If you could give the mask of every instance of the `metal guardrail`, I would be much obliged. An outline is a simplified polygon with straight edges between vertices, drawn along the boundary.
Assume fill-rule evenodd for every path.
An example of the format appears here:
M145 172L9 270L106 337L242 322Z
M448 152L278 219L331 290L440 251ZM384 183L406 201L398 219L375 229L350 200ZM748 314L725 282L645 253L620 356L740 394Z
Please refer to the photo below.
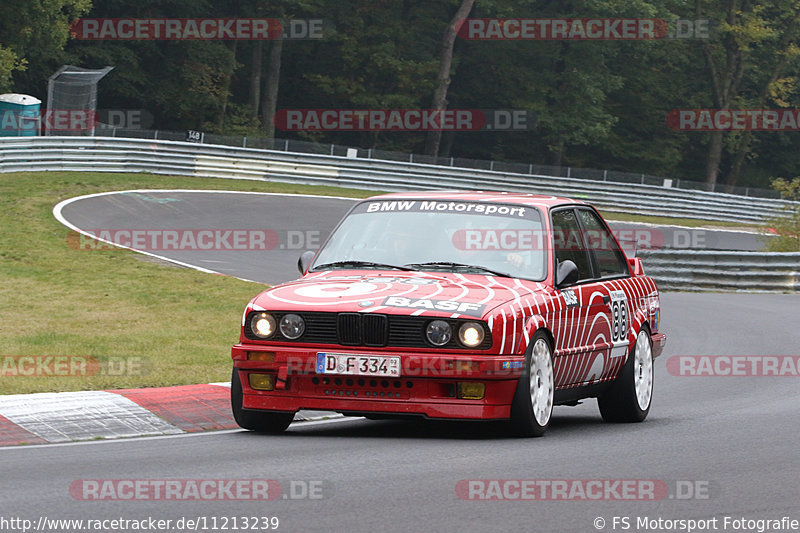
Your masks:
M0 172L64 170L71 171L150 172L159 174L272 181L393 191L454 188L465 189L492 189L579 197L610 211L729 221L753 222L778 214L782 207L789 205L786 201L668 188L649 185L602 182L545 176L537 176L401 162L315 154L301 154L161 140L89 137L0 137ZM637 253L644 260L647 273L655 278L662 289L691 290L781 291L797 292L800 288L800 253L729 252L714 250L644 250Z
M612 170L498 161L445 156L434 156L369 148L356 148L348 146L304 141L295 139L273 138L194 132L199 138L199 142L208 144L289 152L346 156L351 153L360 158L494 171L517 174L573 178L583 180L662 186L668 183L671 187L689 190L726 193L736 195L778 199L782 196L777 190L743 186L733 186L721 183L711 184L699 181ZM102 123L97 126L95 135L109 137L143 138L161 140L186 141L188 132L121 128ZM87 132L72 132L83 136Z
M0 137L0 172L61 170L78 171L139 172L176 175L285 182L318 185L326 185L384 191L435 189L502 190L565 196L583 199L606 211L719 221L757 223L780 214L781 208L790 204L784 200L768 199L650 185L617 183L549 176L523 174L331 155L296 153L161 140L101 137Z
M800 291L800 253L775 253L709 250L661 250L657 251L640 251L636 254L642 258L646 273L655 279L661 290L701 290L755 291L760 292L773 291L796 292Z

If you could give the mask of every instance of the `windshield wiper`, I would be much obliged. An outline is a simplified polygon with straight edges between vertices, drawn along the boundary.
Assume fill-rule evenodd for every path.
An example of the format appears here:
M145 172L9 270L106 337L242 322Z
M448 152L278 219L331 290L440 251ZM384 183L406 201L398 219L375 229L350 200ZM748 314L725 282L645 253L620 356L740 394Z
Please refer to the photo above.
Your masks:
M418 271L422 267L446 267L462 269L476 270L498 276L505 277L514 277L511 274L494 270L480 265L473 265L455 262L439 261L432 261L434 262L416 263L406 264L405 267L410 267Z
M348 260L344 261L339 261L313 266L313 271L335 268L384 268L408 271L414 270L411 267L366 261L355 260Z

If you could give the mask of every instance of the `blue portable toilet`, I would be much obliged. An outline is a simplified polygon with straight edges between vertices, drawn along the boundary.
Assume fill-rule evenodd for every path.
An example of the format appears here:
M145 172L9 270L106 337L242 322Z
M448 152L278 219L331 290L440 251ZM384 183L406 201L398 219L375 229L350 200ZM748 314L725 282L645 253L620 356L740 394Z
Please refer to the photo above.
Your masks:
M0 136L35 136L39 134L41 117L40 114L41 100L32 96L12 93L0 95Z

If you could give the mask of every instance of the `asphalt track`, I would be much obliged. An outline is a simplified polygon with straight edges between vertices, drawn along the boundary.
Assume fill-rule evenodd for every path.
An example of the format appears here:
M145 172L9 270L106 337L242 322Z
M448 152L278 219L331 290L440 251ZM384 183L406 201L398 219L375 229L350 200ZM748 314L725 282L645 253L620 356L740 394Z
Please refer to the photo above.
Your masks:
M613 517L678 519L800 517L800 460L797 449L800 421L798 377L678 377L665 371L666 359L677 354L797 354L800 330L790 325L800 303L797 295L665 293L663 300L663 330L671 334L666 352L656 363L656 385L653 409L644 424L604 425L592 399L577 407L556 407L550 432L544 438L523 440L497 437L490 427L475 424L353 420L295 425L282 436L264 436L242 431L205 433L188 436L4 448L0 450L2 516L92 519L149 517L177 520L182 517L279 516L282 531L483 531L590 532L597 516L607 521L604 531L612 531ZM70 483L84 479L262 479L279 480L286 491L290 482L322 482L321 499L279 499L270 502L78 501L69 494ZM470 479L640 479L665 481L674 497L656 501L463 501L455 493L457 482ZM677 485L700 488L702 498L680 499ZM681 531L677 529L644 529L632 527L630 531Z
M243 230L255 229L269 232L278 239L267 243L275 247L269 250L251 249L227 250L224 242L212 249L153 250L149 243L139 249L179 262L193 265L220 273L260 282L274 284L298 277L297 259L304 250L317 248L353 204L353 199L326 197L202 191L128 191L84 197L65 202L59 211L64 221L93 235L102 236L102 231L175 229L201 231L210 229ZM619 230L623 246L630 247L635 239L658 247L757 250L763 246L763 237L752 233L726 230L694 229L672 226L613 222L612 227Z
M593 399L575 407L556 407L550 432L542 439L512 439L498 435L497 428L480 424L352 420L304 423L279 436L262 436L239 430L184 436L0 449L2 517L81 519L123 518L142 519L218 518L237 516L278 516L281 531L515 531L560 532L621 531L688 531L677 527L637 527L637 519L717 519L715 531L756 531L751 527L724 527L724 517L754 519L800 518L800 456L797 451L800 422L798 377L685 377L667 373L666 360L677 355L797 355L800 331L795 325L800 301L799 295L665 293L662 302L662 329L670 335L664 355L656 361L655 397L650 416L643 424L615 425L602 423ZM289 486L320 485L319 499L282 497L270 502L192 501L80 501L69 494L70 483L84 479L176 479L270 479L280 481L287 496ZM466 501L455 493L460 479L603 480L655 480L669 489L669 495L655 501ZM206 220L205 226L230 227L231 221ZM276 224L265 211L260 224ZM305 216L323 218L319 212L302 212ZM249 277L233 269L231 274Z

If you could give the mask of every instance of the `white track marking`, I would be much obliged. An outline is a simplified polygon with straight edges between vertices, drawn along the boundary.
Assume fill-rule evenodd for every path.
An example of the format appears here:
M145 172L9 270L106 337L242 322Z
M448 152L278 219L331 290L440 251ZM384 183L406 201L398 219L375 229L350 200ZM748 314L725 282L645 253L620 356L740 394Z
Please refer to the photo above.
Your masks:
M56 219L65 226L83 235L116 247L126 249L163 260L174 264L206 273L217 274L229 276L229 274L201 267L193 264L180 261L160 255L115 243L83 230L66 220L62 212L67 205L80 200L103 196L136 193L187 193L240 194L275 196L302 197L307 197L358 201L358 198L354 198L320 195L309 195L290 193L271 193L247 191L205 190L183 189L136 189L134 190L114 191L90 194L76 197L61 201L53 209L53 214ZM263 284L262 282L231 276L242 281Z
M104 391L82 391L81 392L45 393L9 395L0 397L0 414L25 430L51 443L102 437L108 439L130 437L151 434L155 435L183 433L181 429L169 423L122 395Z

